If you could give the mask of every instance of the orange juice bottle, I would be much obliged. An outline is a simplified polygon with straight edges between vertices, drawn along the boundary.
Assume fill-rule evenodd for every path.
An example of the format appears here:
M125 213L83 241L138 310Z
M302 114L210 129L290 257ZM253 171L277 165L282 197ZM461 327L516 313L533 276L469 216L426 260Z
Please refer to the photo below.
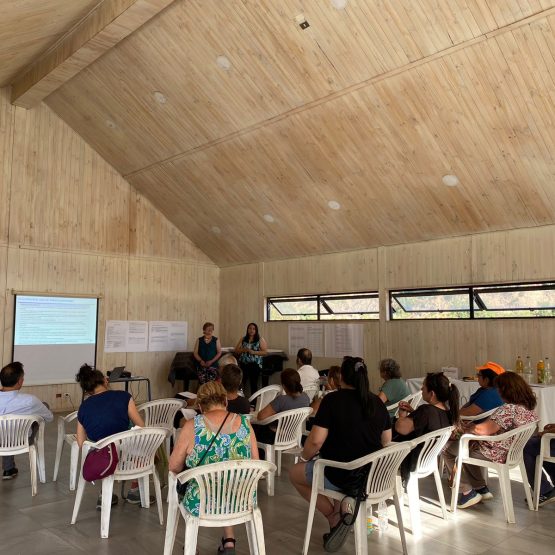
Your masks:
M545 365L543 359L540 359L537 364L537 382L538 384L542 384L544 380L544 375Z
M524 371L524 363L520 355L519 355L515 363L515 372L520 375L522 376L522 375Z

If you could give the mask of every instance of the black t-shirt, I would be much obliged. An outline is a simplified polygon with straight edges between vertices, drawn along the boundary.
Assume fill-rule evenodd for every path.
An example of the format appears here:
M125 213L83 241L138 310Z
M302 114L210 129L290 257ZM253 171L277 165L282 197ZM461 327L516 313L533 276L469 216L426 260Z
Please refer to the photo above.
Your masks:
M430 432L451 426L448 412L429 404L423 404L407 416L413 419L414 431L407 435L399 435L395 437L395 441L405 441L414 439Z
M389 414L383 402L375 395L370 392L371 419L364 417L356 391L352 389L342 389L325 396L314 419L314 426L319 426L328 430L328 435L320 450L320 457L342 462L348 462L382 449L381 436L382 432L391 428L391 423ZM325 475L334 485L341 487L346 480L348 471L326 467Z
M236 397L238 398L232 400L228 400L227 406L227 410L232 413L243 414L250 414L250 404L247 398L240 396Z

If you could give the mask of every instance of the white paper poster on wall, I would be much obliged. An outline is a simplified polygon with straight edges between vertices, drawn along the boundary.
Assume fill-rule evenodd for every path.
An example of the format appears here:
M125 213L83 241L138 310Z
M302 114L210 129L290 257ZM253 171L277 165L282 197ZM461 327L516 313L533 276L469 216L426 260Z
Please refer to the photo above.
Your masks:
M106 321L104 353L131 352L146 352L148 345L148 326L146 321L134 321L113 320Z
M307 348L311 350L314 357L320 357L324 356L324 326L321 324L308 323L304 324L289 324L288 328L289 338L289 355L296 355L299 349L303 348Z
M148 350L152 352L171 351L183 351L187 349L187 321L151 321L149 324L149 333Z
M364 350L363 343L363 326L360 324L334 324L325 326L325 356L332 358L340 358L347 356L363 357Z

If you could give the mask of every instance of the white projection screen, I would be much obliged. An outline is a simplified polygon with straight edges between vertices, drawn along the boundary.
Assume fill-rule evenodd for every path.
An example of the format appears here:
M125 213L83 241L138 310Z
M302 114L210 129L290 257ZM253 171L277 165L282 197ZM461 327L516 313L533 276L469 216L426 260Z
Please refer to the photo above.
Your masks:
M95 365L96 359L97 326L98 316L98 297L82 297L15 294L13 350L12 360L22 362L25 370L25 385L39 385L75 382L75 376L80 366L84 363Z

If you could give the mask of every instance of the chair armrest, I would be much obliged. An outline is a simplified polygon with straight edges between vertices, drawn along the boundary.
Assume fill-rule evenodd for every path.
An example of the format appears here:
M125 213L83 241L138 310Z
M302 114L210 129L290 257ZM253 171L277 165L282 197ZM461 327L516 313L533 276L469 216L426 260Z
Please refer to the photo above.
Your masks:
M258 425L266 425L276 421L279 419L279 413L275 414L262 420L255 420L252 422Z
M555 433L544 433L541 438L540 453L540 455L545 456L551 457L550 445L551 441L551 440L555 440Z

